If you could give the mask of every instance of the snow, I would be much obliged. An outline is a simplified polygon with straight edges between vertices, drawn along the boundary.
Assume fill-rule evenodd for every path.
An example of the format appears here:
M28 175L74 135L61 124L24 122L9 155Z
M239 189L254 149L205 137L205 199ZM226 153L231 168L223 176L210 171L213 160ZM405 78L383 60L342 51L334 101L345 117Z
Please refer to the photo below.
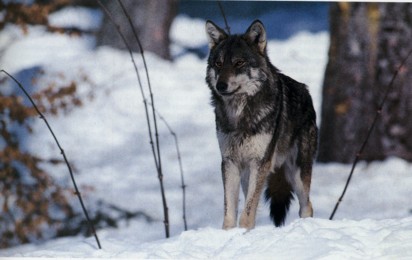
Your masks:
M143 243L136 242L135 235L125 236L101 231L103 250L97 250L93 238L61 238L40 246L28 245L9 250L7 255L11 255L15 257L83 257L127 258L186 259L198 258L203 259L290 259L405 259L412 256L412 218L380 220L365 219L360 221L348 220L331 221L323 219L299 219L282 228L275 228L271 226L259 226L248 232L242 229L234 229L227 231L209 227L186 231L172 238Z
M191 18L184 15L176 17L172 24L171 29L170 37L173 42L179 44L183 45L187 47L199 47L203 45L207 42L207 38L205 33L199 33L205 31L204 25L205 21L201 19ZM184 29L182 32L182 27Z
M138 218L121 222L118 229L106 228L97 231L103 248L98 250L93 237L67 237L0 250L0 256L14 257L151 258L174 258L299 259L403 259L412 258L412 223L410 195L412 164L397 158L390 158L382 162L359 163L347 193L333 221L327 220L341 192L350 169L350 165L335 164L315 164L312 185L311 196L315 212L314 219L299 219L297 201L293 203L286 225L281 228L272 227L268 215L268 209L263 200L259 207L256 228L248 232L239 228L228 231L221 230L223 206L223 192L220 174L220 156L214 129L214 116L210 103L210 94L205 82L206 60L189 53L182 54L182 47L200 47L207 44L202 21L180 16L172 27L173 51L177 57L174 62L165 61L150 53L146 54L156 107L178 135L187 189L187 219L190 230L183 232L182 215L182 195L179 170L173 138L162 121L158 123L167 200L168 201L172 238L164 239L163 214L158 182L148 138L142 98L128 52L106 47L93 48L93 38L73 37L48 33L40 27L30 27L26 35L16 26L7 26L0 33L0 49L6 49L0 55L0 67L28 82L26 71L39 67L47 73L38 80L37 87L53 82L76 82L84 102L83 106L56 117L48 115L48 119L66 153L69 160L75 167L77 180L88 209L93 212L100 200L131 211L141 211L154 218L154 223ZM283 72L308 85L320 122L321 88L327 58L328 32L313 33L301 32L286 40L270 40L268 44L270 59ZM42 157L56 157L59 153L42 121L37 121L33 133L26 147ZM53 20L61 26L71 24L76 12L69 9L55 14ZM56 180L65 185L71 185L66 168L47 166ZM83 26L94 26L100 15L81 11L81 17L87 17ZM140 75L144 78L142 61L136 52ZM14 84L7 82L9 89Z
M60 10L50 14L48 17L48 21L50 26L63 27L74 27L83 30L94 30L98 29L101 23L103 17L100 11L82 7L67 7Z

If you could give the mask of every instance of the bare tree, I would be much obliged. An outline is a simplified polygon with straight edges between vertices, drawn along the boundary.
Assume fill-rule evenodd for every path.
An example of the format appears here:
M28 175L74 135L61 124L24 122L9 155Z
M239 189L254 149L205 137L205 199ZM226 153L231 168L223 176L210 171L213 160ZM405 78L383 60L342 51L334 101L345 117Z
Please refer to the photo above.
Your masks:
M129 0L122 1L128 11L133 21L133 23L141 40L144 50L153 52L165 59L171 59L169 47L170 43L169 33L172 22L177 12L178 0L141 0L137 1ZM137 44L135 44L135 38L126 17L123 13L117 1L106 1L106 5L110 12L114 14L115 23L119 24L127 40L131 46L133 51L140 51ZM103 23L102 28L97 38L97 45L108 45L119 48L125 49L124 43L119 36L112 22L105 16Z
M318 160L324 162L334 161L347 163L352 161L366 134L389 83L403 60L411 49L412 33L412 3L331 3L330 14L331 40L329 52L329 59L325 74L323 89L322 120L320 131L320 142ZM408 60L400 70L380 114L380 118L361 157L362 160L380 160L390 156L397 156L412 161L412 140L409 135L412 131L412 60Z

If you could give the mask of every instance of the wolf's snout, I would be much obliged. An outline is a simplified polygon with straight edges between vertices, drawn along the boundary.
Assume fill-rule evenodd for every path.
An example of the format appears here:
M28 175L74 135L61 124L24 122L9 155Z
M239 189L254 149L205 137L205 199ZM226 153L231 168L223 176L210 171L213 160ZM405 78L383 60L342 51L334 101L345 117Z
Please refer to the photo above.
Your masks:
M221 93L225 93L227 91L228 85L227 83L223 82L221 82L221 81L217 83L216 87L217 91Z

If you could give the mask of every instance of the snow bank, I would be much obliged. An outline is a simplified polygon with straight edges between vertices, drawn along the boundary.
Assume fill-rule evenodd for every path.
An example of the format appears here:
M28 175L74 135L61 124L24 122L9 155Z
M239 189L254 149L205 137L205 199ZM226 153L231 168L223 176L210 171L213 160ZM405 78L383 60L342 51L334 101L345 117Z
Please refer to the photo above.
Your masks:
M184 232L178 236L148 243L137 243L134 236L115 236L110 232L102 232L101 236L102 250L96 249L94 238L64 238L46 243L40 247L33 245L29 245L0 252L2 256L25 257L61 257L150 258L188 259L192 258L211 259L315 259L405 259L412 256L412 217L399 220L377 220L367 219L360 221L346 220L332 221L321 219L299 219L282 228L275 228L271 226L260 226L248 232L243 229L235 229L227 231L213 228L204 228Z

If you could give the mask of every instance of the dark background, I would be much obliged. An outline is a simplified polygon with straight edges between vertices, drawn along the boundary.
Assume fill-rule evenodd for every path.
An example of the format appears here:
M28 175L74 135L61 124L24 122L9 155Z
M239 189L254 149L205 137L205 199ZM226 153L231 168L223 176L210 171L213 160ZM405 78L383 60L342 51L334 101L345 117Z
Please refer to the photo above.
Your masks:
M325 2L283 2L261 1L220 1L223 8L229 24L232 34L237 33L243 33L245 29L256 19L262 20L266 28L268 38L275 39L285 39L300 31L305 31L316 32L328 30L328 13L329 3ZM213 21L222 28L225 26L223 18L217 1L180 1L179 6L178 13Z

